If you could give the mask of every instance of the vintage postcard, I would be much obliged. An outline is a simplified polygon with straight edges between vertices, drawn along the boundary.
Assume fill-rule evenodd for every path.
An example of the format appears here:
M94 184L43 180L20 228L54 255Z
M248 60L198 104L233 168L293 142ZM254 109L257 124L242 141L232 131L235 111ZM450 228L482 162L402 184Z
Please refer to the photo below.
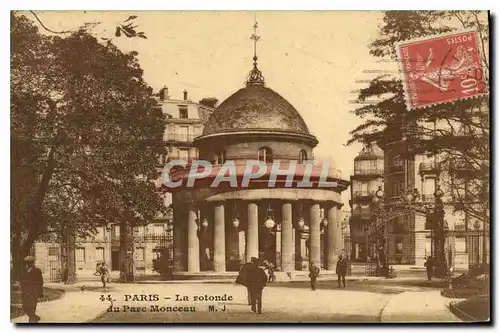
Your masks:
M10 91L11 139L11 323L457 323L490 321L490 16L485 11L39 11L11 11Z

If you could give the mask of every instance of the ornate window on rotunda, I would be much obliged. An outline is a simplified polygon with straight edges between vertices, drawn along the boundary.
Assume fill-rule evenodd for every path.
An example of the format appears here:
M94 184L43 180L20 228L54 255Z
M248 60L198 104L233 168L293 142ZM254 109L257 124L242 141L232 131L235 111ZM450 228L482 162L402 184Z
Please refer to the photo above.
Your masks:
M272 152L270 148L266 147L263 147L258 150L258 160L267 163L272 163L273 161Z
M226 152L224 151L220 151L216 153L214 157L214 164L216 165L220 164L224 164L226 160Z
M305 163L307 160L307 154L305 150L301 150L299 153L299 158L298 163L301 164Z

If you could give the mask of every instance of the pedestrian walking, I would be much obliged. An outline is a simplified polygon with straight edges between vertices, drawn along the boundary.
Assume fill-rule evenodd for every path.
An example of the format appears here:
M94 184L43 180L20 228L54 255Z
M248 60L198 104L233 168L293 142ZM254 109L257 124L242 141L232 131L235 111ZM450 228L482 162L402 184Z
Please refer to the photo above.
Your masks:
M254 265L251 262L240 265L240 269L237 278L235 282L238 284L245 286L247 290L247 297L248 305L252 305L250 291L247 285L246 281L247 273L249 269L249 268Z
M433 274L433 267L434 265L432 257L429 256L424 264L424 265L426 268L427 274L427 278L429 282L432 278Z
M103 285L103 289L104 288L106 287L106 283L110 281L109 275L109 271L107 267L107 264L103 262L101 265L100 270L101 281Z
M258 267L258 259L254 257L252 259L252 265L249 265L246 272L246 284L251 296L251 308L253 312L260 314L262 313L262 292L267 283L267 276L265 272L262 268Z
M342 255L339 255L336 267L336 273L338 277L338 288L342 287L341 286L341 281L343 284L344 289L346 286L345 277L347 270L347 264L345 259L343 259Z
M39 298L43 297L43 279L41 270L35 267L35 257L29 256L24 259L26 268L21 277L20 282L22 294L22 299L23 309L25 313L29 318L29 323L35 323L39 322L41 318L36 314L36 309Z
M269 262L267 266L268 272L268 282L270 283L275 281L276 279L276 277L274 271L274 266L272 262Z
M320 269L314 265L314 261L310 263L309 272L309 276L310 280L311 290L314 291L316 290L316 284L317 278L319 275Z

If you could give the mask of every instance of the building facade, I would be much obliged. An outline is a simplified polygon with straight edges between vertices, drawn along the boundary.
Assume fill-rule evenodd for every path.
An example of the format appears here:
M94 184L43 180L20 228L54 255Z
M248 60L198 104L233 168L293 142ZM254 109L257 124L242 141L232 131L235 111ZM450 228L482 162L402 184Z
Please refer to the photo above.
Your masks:
M384 174L384 154L381 148L373 144L364 147L354 159L354 174L350 176L351 182L351 199L350 203L351 207L350 232L351 242L351 252L350 254L352 261L364 262L368 261L371 254L371 249L373 246L373 242L369 235L369 228L373 218L373 197L379 186L383 186Z
M384 192L385 200L390 203L397 202L405 194L417 189L420 194L421 203L427 205L432 213L436 200L434 195L439 185L444 193L442 200L444 208L445 255L448 267L467 269L471 263L471 253L482 254L481 249L477 249L472 243L479 242L479 238L466 231L465 224L465 217L463 213L455 210L454 201L449 191L440 180L440 173L434 159L424 155L402 154L405 143L401 141L392 143L384 147L385 165ZM432 220L429 215L417 210L402 211L389 221L389 237L388 256L390 264L401 264L423 266L427 257L432 256L435 249Z
M371 262L376 255L376 241L370 232L370 225L374 223L376 206L372 201L379 186L383 189L384 201L389 204L398 202L404 194L417 189L423 202L432 208L435 202L434 194L440 181L436 162L425 155L407 155L401 154L402 141L386 145L383 150L374 144L365 146L354 160L354 173L351 177L351 204L350 235L352 261ZM423 266L426 258L433 255L434 247L432 229L428 216L417 210L397 210L387 223L388 259L391 265L408 265ZM457 268L462 269L479 262L483 252L483 248L479 233L479 225L469 219L462 213L454 210L453 199L440 182L445 194L443 198L445 214L445 250L447 262Z

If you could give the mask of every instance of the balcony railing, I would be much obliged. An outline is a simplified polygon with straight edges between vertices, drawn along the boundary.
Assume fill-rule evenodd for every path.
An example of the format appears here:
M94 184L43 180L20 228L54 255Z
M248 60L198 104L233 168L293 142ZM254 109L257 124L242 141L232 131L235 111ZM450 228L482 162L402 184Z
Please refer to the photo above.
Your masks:
M367 191L354 191L353 194L354 197L368 197L373 195L374 194Z
M169 134L164 136L164 141L171 142L191 142L193 141L195 137L199 136L200 135L188 134Z
M384 170L381 168L367 168L369 169L364 168L362 169L354 169L354 175L382 175L384 174Z
M397 163L399 164L394 164L389 167L389 171L392 172L402 172L404 168L403 164L401 163L402 164Z

